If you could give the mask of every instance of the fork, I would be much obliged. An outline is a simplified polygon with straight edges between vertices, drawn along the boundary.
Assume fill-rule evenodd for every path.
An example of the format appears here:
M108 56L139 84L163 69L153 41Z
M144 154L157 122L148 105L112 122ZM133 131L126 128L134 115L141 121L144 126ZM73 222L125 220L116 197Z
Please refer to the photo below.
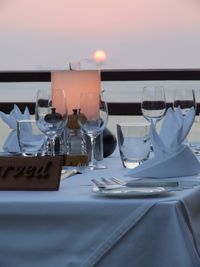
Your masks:
M106 184L105 185L109 186L107 185L113 185L113 181L107 179L103 177L101 177L102 182ZM115 184L116 184L116 183L115 182Z
M110 178L114 183L125 186L127 185L126 181L123 180L115 177L112 177Z
M68 178L74 175L79 174L83 174L85 170L86 165L84 164L78 164L77 167L68 171L67 169L66 172L62 173L63 175L62 177L61 175L61 180L67 179ZM63 174L67 173L66 174L66 175Z
M98 189L103 190L108 190L117 189L122 187L124 186L119 186L121 185L115 183L114 185L111 181L110 181L102 177L101 180L103 181L101 182L95 179L91 179L91 180Z

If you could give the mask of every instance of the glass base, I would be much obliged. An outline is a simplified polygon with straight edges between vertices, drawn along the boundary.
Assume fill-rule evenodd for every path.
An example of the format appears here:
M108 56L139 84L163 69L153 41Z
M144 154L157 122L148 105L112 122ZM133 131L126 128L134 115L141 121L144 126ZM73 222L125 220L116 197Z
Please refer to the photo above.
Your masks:
M129 161L125 160L127 161L122 161L122 163L124 167L129 169L133 169L139 166L140 164L140 162Z
M97 162L90 162L87 167L91 170L105 169L108 168L104 165L103 165L96 161Z
M41 153L33 152L24 152L23 151L22 156L27 157L34 157L41 156Z

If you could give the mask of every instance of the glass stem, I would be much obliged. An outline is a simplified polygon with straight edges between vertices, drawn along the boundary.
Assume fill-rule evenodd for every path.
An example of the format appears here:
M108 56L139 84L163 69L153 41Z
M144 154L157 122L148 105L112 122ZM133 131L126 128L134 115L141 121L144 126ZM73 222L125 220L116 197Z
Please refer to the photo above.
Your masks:
M48 155L49 149L49 139L46 135L45 137L45 141L44 142L42 154L43 156Z
M50 151L51 149L50 154L51 156L55 156L55 138L53 138L55 137L51 138L50 147Z
M92 164L93 166L96 161L95 156L95 145L96 141L95 143L96 139L94 136L92 136L90 137L91 141L91 161L90 161Z

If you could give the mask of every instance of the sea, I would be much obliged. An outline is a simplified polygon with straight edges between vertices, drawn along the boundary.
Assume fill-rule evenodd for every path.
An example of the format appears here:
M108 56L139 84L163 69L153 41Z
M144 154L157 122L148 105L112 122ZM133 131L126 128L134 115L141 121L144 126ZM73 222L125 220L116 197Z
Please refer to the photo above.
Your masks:
M115 82L101 82L101 88L105 90L108 102L140 102L142 98L142 90L144 86L151 85L157 85L165 87L166 101L168 102L172 102L175 89L187 88L191 88L195 90L196 95L196 99L200 101L200 81L119 81ZM31 83L23 82L19 82L17 83L0 83L0 92L1 98L0 102L34 102L36 99L37 90L45 88L50 88L51 86L50 82L29 82Z
M142 96L142 90L144 86L151 85L157 85L165 87L166 102L173 102L174 90L184 88L191 88L195 90L196 101L200 103L200 81L118 81L116 82L101 82L101 88L106 91L107 101L110 102L141 102ZM17 83L0 83L0 102L35 102L38 89L48 88L52 87L51 86L50 82L19 82ZM108 128L116 135L116 124L123 121L124 122L145 120L141 116L109 116L108 124ZM0 122L0 150L2 145L6 139L11 130L1 119ZM198 116L195 122L197 123L194 126L195 132L192 136L192 140L194 139L200 142L200 127L199 118Z

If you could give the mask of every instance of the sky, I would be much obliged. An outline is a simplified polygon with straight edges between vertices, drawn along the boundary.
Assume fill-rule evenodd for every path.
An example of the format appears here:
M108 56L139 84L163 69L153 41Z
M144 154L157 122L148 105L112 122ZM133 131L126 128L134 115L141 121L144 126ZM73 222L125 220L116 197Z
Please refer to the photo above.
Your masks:
M107 58L100 68L109 69L160 68L200 68L200 0L77 0L0 0L0 70L40 70L63 69L68 68L70 62L82 62L83 68L92 65L91 61L93 53L98 49L106 51Z

